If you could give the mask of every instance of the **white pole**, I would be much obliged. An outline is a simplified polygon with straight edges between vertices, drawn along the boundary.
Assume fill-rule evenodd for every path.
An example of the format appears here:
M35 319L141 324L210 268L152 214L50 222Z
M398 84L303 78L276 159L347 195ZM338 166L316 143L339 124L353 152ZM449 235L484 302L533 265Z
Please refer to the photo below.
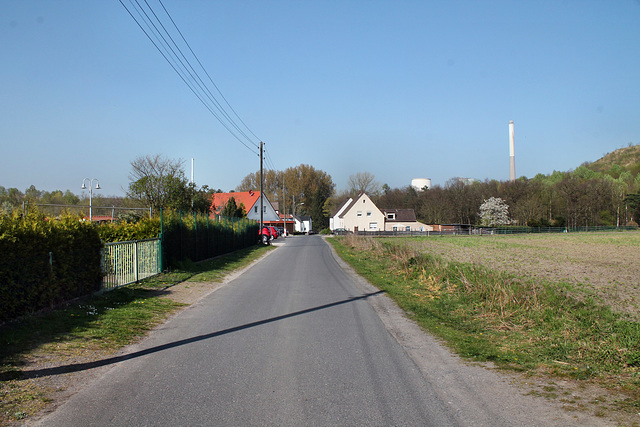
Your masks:
M190 183L194 183L194 158L191 158L191 178Z
M510 161L509 178L511 182L515 182L516 178L515 167L515 156L514 133L514 123L512 119L509 123L509 143Z

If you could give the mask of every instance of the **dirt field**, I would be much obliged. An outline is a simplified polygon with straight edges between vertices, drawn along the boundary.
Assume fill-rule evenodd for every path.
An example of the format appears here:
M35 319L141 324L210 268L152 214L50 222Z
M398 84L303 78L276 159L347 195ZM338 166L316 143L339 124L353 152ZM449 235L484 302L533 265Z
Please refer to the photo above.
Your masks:
M410 240L412 246L441 256L446 259L481 264L491 268L505 271L521 276L556 282L566 282L594 296L617 311L625 313L640 319L640 231L628 232L603 232L593 233L480 236L433 237L417 240Z

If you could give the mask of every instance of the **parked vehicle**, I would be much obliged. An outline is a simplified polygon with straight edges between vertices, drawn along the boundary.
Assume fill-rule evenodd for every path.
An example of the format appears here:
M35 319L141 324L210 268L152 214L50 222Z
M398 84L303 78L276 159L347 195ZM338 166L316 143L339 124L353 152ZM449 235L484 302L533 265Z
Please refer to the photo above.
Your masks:
M307 234L310 235L318 234L317 233L317 231L313 230L309 230Z
M262 243L267 245L270 244L271 237L271 233L268 226L263 226L262 230L259 233L260 240Z
M270 230L271 236L273 239L277 239L279 235L279 234L276 228L272 226L268 226L269 230Z

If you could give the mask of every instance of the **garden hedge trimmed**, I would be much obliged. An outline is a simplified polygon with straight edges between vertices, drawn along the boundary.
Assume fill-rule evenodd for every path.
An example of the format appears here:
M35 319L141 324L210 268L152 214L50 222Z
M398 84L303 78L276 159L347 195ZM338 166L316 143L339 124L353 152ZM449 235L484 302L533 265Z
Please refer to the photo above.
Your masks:
M57 219L48 219L38 213L31 213L24 216L0 216L0 323L5 321L32 312L51 307L74 298L92 293L100 289L102 278L100 265L102 244L97 229L91 224L70 216Z

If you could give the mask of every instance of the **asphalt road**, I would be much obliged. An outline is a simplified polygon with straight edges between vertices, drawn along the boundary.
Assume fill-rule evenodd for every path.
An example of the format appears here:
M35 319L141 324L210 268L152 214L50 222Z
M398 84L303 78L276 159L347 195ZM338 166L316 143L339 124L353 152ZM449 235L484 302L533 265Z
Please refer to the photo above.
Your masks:
M318 236L298 236L286 239L286 243L231 282L187 309L156 330L143 342L129 349L129 359L115 363L99 378L89 384L54 412L41 420L39 426L338 426L569 425L577 420L549 408L538 399L523 396L514 388L484 368L467 366L409 323L387 303L387 299L343 269L324 240Z

